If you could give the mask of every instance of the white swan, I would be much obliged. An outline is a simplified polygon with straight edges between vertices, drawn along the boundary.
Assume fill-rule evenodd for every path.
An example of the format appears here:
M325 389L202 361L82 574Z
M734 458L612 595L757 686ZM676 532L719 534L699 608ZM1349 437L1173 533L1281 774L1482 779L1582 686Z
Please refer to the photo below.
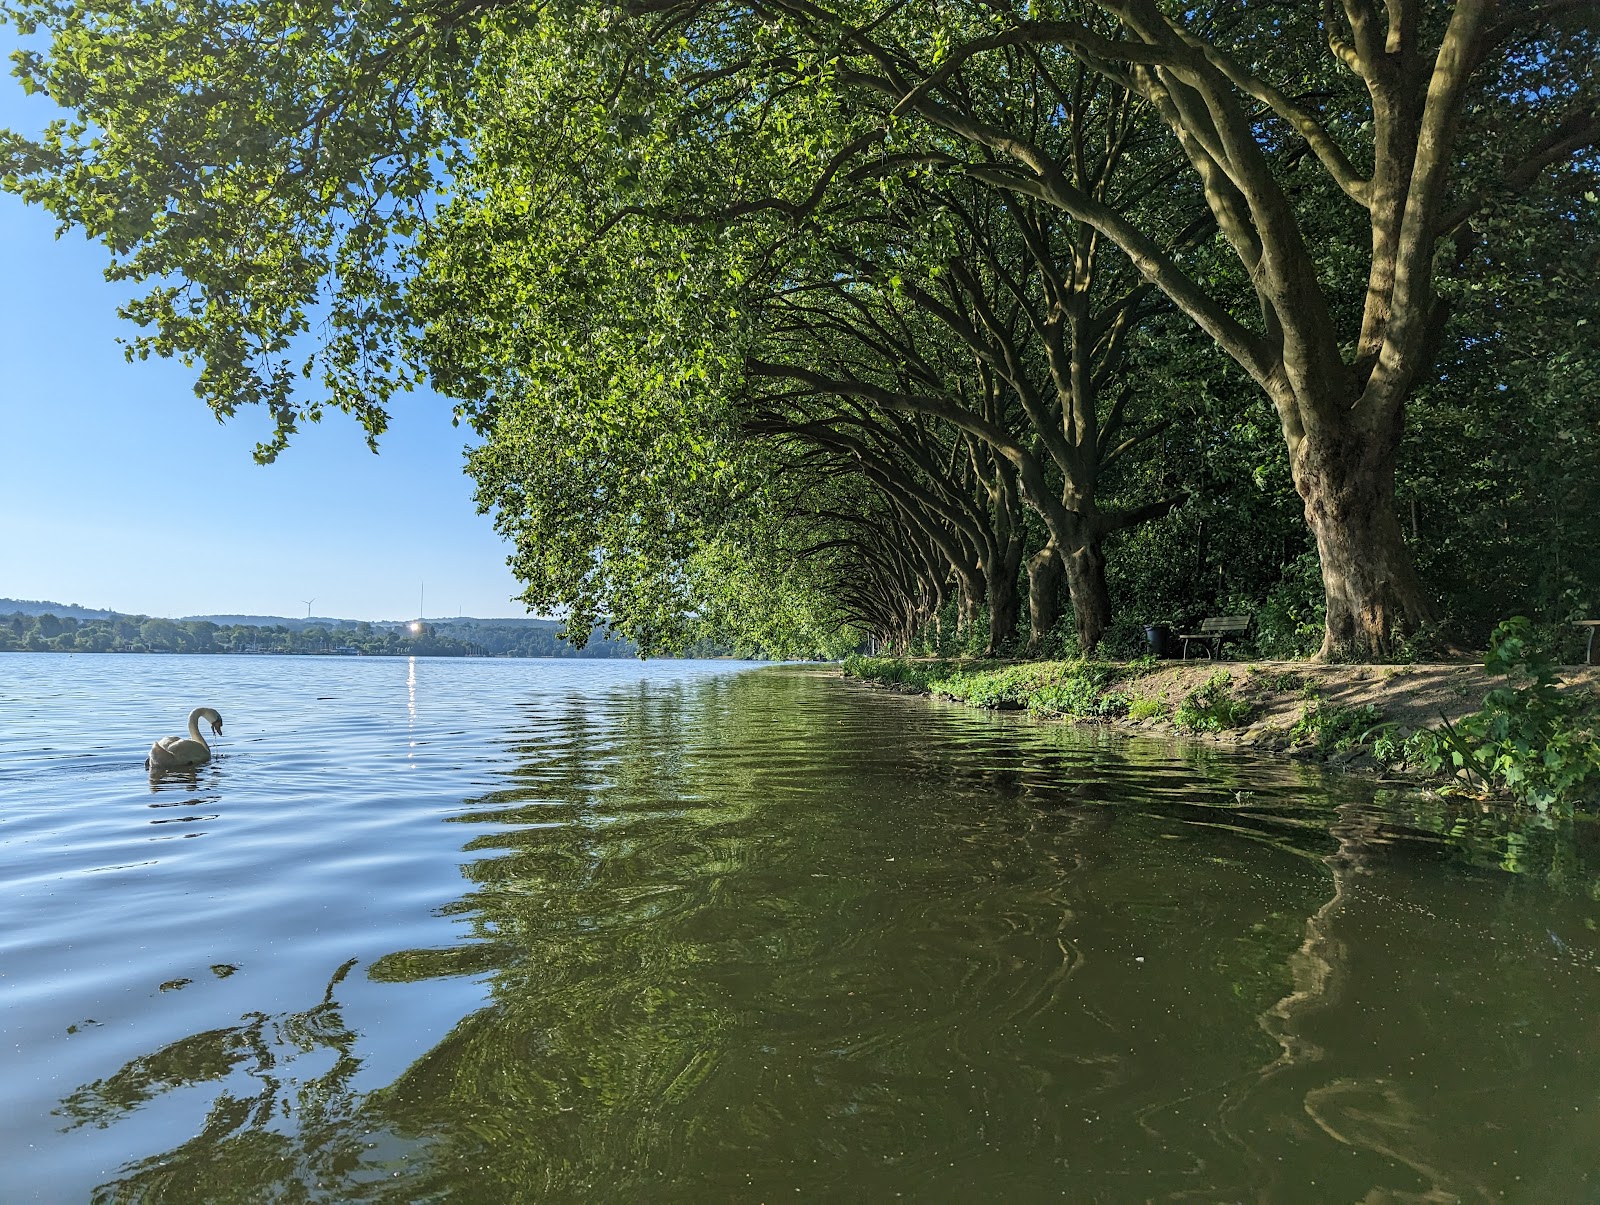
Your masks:
M188 719L188 736L172 736L160 739L153 744L145 764L147 770L154 771L199 765L210 760L211 750L201 733L199 722L203 718L211 724L213 735L222 734L222 717L214 708L200 707L192 711Z

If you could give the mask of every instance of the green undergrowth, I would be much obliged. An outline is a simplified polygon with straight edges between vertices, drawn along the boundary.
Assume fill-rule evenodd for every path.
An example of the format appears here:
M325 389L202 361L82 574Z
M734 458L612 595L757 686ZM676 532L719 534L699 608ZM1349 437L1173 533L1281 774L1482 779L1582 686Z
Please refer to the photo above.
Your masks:
M1419 754L1433 769L1454 770L1469 786L1492 792L1504 792L1543 811L1581 804L1600 805L1600 696L1560 690L1554 665L1536 643L1534 624L1519 616L1499 625L1493 634L1485 668L1506 678L1506 684L1489 691L1481 709L1452 723L1441 716L1441 728L1430 732Z
M1234 697L1232 690L1232 675L1227 671L1218 671L1183 700L1175 713L1174 721L1179 728L1191 732L1218 732L1243 726L1249 721L1255 709L1248 701Z
M1367 732L1358 737L1355 731L1377 715L1355 715L1375 709L1328 709L1309 704L1301 725L1319 729L1319 745L1336 736L1340 748L1364 746L1379 766L1406 768L1450 780L1447 791L1506 796L1541 811L1571 812L1575 807L1600 805L1600 695L1561 689L1554 665L1536 644L1532 622L1518 616L1497 626L1484 667L1504 681L1486 694L1480 709L1452 721L1441 714L1438 726L1412 730L1390 723L1367 723ZM1321 717L1336 710L1351 713L1333 720Z
M1290 730L1291 739L1311 743L1324 752L1341 752L1361 748L1367 744L1375 728L1383 722L1382 712L1374 705L1349 706L1332 703L1313 697L1306 705L1300 718Z
M1290 754L1378 768L1445 783L1443 789L1506 797L1545 811L1600 805L1600 693L1562 689L1554 667L1533 639L1529 620L1512 618L1496 629L1484 666L1504 681L1486 694L1481 708L1454 721L1440 714L1437 725L1410 729L1386 720L1378 706L1345 706L1319 698L1316 687L1298 670L1247 668L1239 680L1221 669L1172 707L1165 694L1154 697L1130 684L1164 664L1149 657L1121 664L1082 659L1001 664L852 656L844 664L846 676L940 696L981 708L1023 710L1045 717L1147 720L1168 715L1180 731L1215 734L1247 726L1257 715L1262 692L1285 694L1298 689L1303 702L1299 718L1287 732L1263 727L1255 742Z
M1085 660L1032 662L990 667L950 661L906 661L894 658L852 656L844 662L845 675L877 683L900 686L988 709L1025 710L1038 715L1086 718L1109 718L1128 714L1130 695L1117 689L1117 684L1141 675L1156 663L1151 659L1120 664Z
M1130 720L1141 721L1165 715L1168 709L1168 704L1165 694L1157 697L1136 698L1130 702L1127 714Z

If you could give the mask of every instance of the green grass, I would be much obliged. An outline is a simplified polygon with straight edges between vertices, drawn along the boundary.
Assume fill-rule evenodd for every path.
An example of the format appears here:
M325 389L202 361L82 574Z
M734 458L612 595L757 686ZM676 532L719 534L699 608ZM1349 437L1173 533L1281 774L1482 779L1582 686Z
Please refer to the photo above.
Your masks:
M1350 750L1365 745L1373 729L1384 721L1382 712L1375 706L1369 704L1353 707L1330 703L1314 698L1306 704L1300 717L1290 731L1291 737L1297 740L1310 740L1325 752Z
M1254 707L1247 701L1234 698L1231 692L1231 673L1219 670L1202 686L1188 695L1180 705L1174 717L1175 723L1179 728L1195 732L1217 732L1243 726L1254 712Z
M1129 720L1143 720L1165 714L1167 707L1167 700L1163 697L1135 699L1129 704L1127 712Z
M883 684L905 686L986 709L1022 709L1044 716L1101 717L1126 714L1129 704L1128 695L1110 688L1126 674L1122 668L1095 661L1032 662L992 667L945 661L908 662L890 658L847 657L844 668L846 675Z
M846 676L884 684L901 685L924 691L929 690L931 680L950 670L952 663L939 661L912 661L889 657L873 657L852 655L845 658L843 668Z

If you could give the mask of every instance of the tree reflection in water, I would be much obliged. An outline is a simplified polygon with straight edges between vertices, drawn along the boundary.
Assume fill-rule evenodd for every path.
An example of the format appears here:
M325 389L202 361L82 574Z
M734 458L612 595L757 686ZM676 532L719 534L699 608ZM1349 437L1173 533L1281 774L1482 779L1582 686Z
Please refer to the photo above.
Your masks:
M409 993L467 975L481 981L485 1002L384 1088L355 1092L359 1040L334 999L345 964L316 1008L197 1035L134 1062L62 1102L69 1124L107 1124L163 1092L209 1084L218 1095L202 1133L101 1188L103 1199L577 1199L675 1196L1055 1194L1288 1200L1310 1182L1397 1200L1505 1189L1473 1147L1486 1112L1514 1128L1527 1094L1486 1107L1461 1095L1536 1049L1503 1028L1528 1015L1555 1029L1582 994L1550 991L1522 938L1552 920L1579 946L1565 891L1518 899L1472 866L1504 865L1508 828L1425 801L1356 799L1308 771L1269 771L1213 754L941 711L914 700L870 698L799 673L769 673L530 704L498 786L464 804L467 891L444 910L463 925L454 945L396 951L365 966L367 980ZM1586 882L1572 836L1522 839L1519 869ZM1466 1068L1436 1091L1396 1069L1406 1051ZM1484 1000L1472 949L1498 924L1495 979L1512 1003ZM1575 1071L1600 1067L1591 1037L1564 1052ZM1462 1042L1447 1027L1461 1015L1499 1033ZM294 1062L331 1057L328 1069L304 1077Z
M1597 970L1592 941L1570 945L1545 924L1596 926L1594 908L1570 905L1574 885L1593 901L1593 873L1578 870L1595 836L1592 822L1557 823L1538 815L1517 816L1467 800L1411 796L1337 805L1329 831L1339 846L1325 858L1332 892L1305 921L1303 942L1288 960L1293 988L1259 1016L1262 1029L1280 1046L1276 1057L1230 1092L1222 1113L1233 1140L1253 1158L1262 1199L1290 1199L1305 1191L1308 1177L1297 1155L1325 1136L1347 1157L1326 1161L1315 1184L1328 1198L1431 1202L1499 1199L1534 1182L1546 1187L1526 1199L1565 1199L1576 1185L1600 1180L1600 1154L1566 1122L1574 1114L1591 1125L1600 1114L1600 1099L1584 1086L1600 1061L1600 1046L1573 1022ZM1519 875L1498 882L1451 867L1457 861Z
M349 1086L361 1063L353 1052L359 1035L348 1026L334 993L356 964L352 959L334 972L319 1003L298 1013L248 1014L240 1025L195 1034L128 1063L113 1075L80 1088L64 1099L58 1112L70 1129L85 1125L109 1126L159 1094L214 1084L214 1099L200 1132L177 1147L129 1166L117 1181L96 1191L96 1201L261 1200L270 1195L302 1200L391 1177L391 1165L414 1145L363 1125L361 1098ZM331 1057L329 1067L317 1074L306 1074L303 1063Z

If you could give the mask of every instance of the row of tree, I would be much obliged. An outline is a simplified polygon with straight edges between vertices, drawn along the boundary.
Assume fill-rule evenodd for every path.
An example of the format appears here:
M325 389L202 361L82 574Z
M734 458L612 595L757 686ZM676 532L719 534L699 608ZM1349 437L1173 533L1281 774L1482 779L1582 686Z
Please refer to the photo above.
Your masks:
M347 654L400 656L617 657L634 656L637 650L625 641L596 639L580 650L561 637L559 624L531 624L524 621L501 625L488 622L397 624L345 623L291 629L282 625L262 626L124 615L93 619L17 613L0 617L0 651L55 652L101 652Z
M394 392L427 380L485 439L469 460L481 504L510 539L530 607L563 611L577 634L600 622L656 651L707 637L774 652L835 651L869 635L903 648L955 639L993 652L1123 642L1137 624L1244 608L1259 614L1262 651L1386 657L1448 624L1469 638L1513 606L1557 623L1600 595L1600 407L1596 347L1597 8L1568 0L1177 5L1157 0L816 4L808 0L444 0L330 4L4 0L23 30L50 38L17 72L74 112L37 141L8 136L5 184L108 244L114 278L157 281L126 313L145 328L132 347L201 364L197 390L221 416L260 402L278 422L266 460L329 404L359 415L375 441Z

